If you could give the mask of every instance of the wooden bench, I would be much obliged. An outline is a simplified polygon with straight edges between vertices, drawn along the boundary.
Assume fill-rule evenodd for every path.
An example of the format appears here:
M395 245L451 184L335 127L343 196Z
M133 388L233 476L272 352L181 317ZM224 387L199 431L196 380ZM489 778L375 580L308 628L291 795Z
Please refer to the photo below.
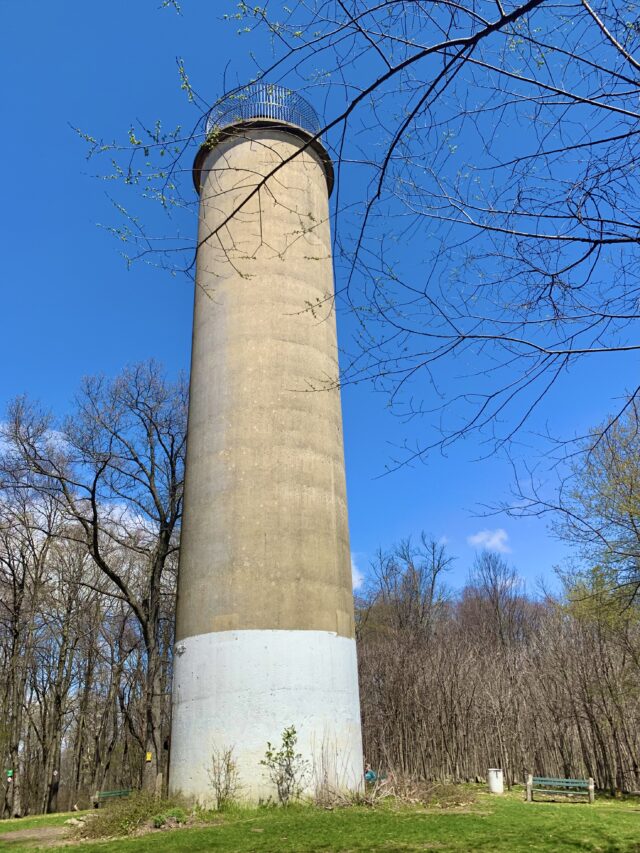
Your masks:
M93 803L96 809L107 800L128 797L132 791L131 789L121 789L117 790L96 792Z
M586 779L572 779L541 777L536 777L530 774L527 779L526 794L526 798L527 802L533 802L533 793L539 793L551 795L578 796L584 796L588 798L589 803L593 803L595 798L595 792L594 781L592 778Z

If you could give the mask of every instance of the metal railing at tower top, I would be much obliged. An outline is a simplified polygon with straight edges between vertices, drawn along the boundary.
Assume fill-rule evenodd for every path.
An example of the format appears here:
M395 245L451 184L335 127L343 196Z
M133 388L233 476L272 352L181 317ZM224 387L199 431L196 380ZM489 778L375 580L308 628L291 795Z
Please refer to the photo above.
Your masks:
M205 128L208 135L215 128L222 129L239 122L255 119L267 119L295 125L308 131L314 135L319 133L321 129L320 120L315 110L304 98L294 91L278 85L261 82L249 85L222 98L211 110L207 116Z

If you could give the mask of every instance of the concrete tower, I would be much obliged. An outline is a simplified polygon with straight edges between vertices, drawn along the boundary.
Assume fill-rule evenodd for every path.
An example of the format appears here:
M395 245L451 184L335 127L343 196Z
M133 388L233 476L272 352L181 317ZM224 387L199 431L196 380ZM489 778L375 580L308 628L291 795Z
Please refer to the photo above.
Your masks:
M258 84L227 100L208 121L206 141L195 159L194 176L200 206L192 353L185 506L179 578L170 773L170 788L204 801L212 799L209 771L213 751L233 748L246 798L255 799L275 794L261 763L268 742L279 743L282 730L293 723L298 733L298 749L309 763L308 790L324 783L354 790L362 785L362 753L347 514L328 199L334 181L331 161L316 135L320 128L317 115L301 97L277 86Z

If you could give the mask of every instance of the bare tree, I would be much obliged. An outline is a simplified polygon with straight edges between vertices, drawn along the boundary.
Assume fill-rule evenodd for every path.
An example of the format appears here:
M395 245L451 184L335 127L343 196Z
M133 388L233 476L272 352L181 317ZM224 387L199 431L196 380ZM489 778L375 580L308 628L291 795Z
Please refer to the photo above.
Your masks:
M525 427L550 391L572 381L568 370L584 359L607 359L619 377L611 392L636 397L637 383L625 388L625 370L638 346L638 143L638 30L632 10L619 0L574 0L562 7L547 0L426 3L421 0L297 0L284 8L239 3L227 17L232 28L253 31L263 47L255 57L255 81L273 81L308 91L310 99L323 102L326 119L322 134L336 163L335 252L340 297L358 317L342 382L369 380L387 391L397 412L427 419L420 439L397 455L398 465L474 432L501 446ZM180 83L195 111L189 129L165 131L162 124L135 124L123 145L109 145L87 136L91 154L108 156L113 177L122 179L130 193L119 207L126 216L116 235L131 244L131 257L192 273L199 245L179 238L196 220L189 172L194 151L204 140L203 116L210 115L214 143L219 104L199 95L180 61ZM148 234L134 195L141 185L171 213L171 230L164 234ZM248 182L231 219L266 191L272 197L274 174ZM200 239L223 243L229 220ZM247 92L241 84L229 93L240 105Z
M36 651L37 614L40 610L46 581L46 564L60 521L60 514L52 500L39 500L34 494L14 493L0 507L0 600L3 643L2 653L3 689L2 705L5 710L3 730L4 738L3 751L10 774L6 781L3 810L3 816L21 816L24 808L22 795L24 766L24 756L21 751L21 743L24 730L27 686Z
M358 609L367 616L359 631L359 657L364 743L367 760L384 771L401 772L417 778L457 781L481 779L489 767L503 767L508 784L525 780L527 772L574 777L594 776L599 787L616 792L637 788L640 708L636 686L640 644L640 612L636 603L623 612L610 606L610 588L600 575L566 577L563 592L557 598L531 599L514 571L498 554L480 554L466 587L437 606L429 635L403 617L408 603L396 595L388 596L388 581L377 559L374 565L375 575Z
M60 536L83 547L110 585L109 594L127 603L139 628L144 651L144 722L140 737L144 754L144 786L152 791L161 789L167 756L165 746L166 724L163 714L166 666L162 662L170 653L164 626L166 622L163 604L167 572L178 547L178 535L181 516L186 423L187 390L184 382L167 383L157 365L149 363L129 368L112 382L99 377L85 380L74 411L56 430L54 421L22 398L12 405L3 435L6 447L2 460L3 475L11 488L41 495L55 504L66 520Z
M551 483L540 483L532 470L527 472L528 476L516 479L516 502L504 504L504 509L513 516L547 516L551 521L555 534L572 548L574 568L579 565L590 575L595 566L608 578L611 588L615 588L618 605L632 603L640 589L640 428L638 401L632 398L625 405L623 411L594 427L569 456L567 465L557 469L557 479Z

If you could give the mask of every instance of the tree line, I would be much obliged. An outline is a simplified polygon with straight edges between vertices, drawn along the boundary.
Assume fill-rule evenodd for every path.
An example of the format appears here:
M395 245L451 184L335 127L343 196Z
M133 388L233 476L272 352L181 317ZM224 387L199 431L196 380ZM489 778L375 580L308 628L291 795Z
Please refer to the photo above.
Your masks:
M0 733L5 766L13 775L4 778L4 814L53 810L60 805L60 788L64 788L64 808L111 784L161 792L166 781L169 743L169 702L177 562L183 490L188 389L183 379L170 383L153 362L129 368L115 379L91 378L84 381L70 415L60 423L23 398L11 404L3 428L0 522L0 582L3 728Z
M442 576L448 561L442 546L424 539L417 547L407 541L388 554L378 554L372 584L357 608L362 715L368 760L388 770L429 779L472 781L486 776L487 768L503 768L507 785L525 781L527 774L596 779L596 786L614 793L640 789L640 690L640 611L633 601L622 608L614 578L602 567L564 581L562 594L535 599L527 595L516 573L499 554L484 552L477 557L467 584L457 595L446 594Z
M22 397L8 407L0 447L0 750L3 762L0 793L5 817L87 805L97 790L130 786L160 792L166 787L169 752L173 628L186 443L187 386L184 380L169 382L155 363L126 368L116 379L85 379L68 418L56 420ZM462 591L448 592L445 578L452 561L444 546L424 537L415 545L409 540L376 557L356 606L364 742L367 761L381 769L432 779L473 780L494 766L504 768L509 785L530 773L595 777L598 787L621 791L640 788L640 619L635 594L631 532L636 521L626 513L624 579L619 576L620 549L601 548L601 560L582 571L565 577L561 594L531 597L500 554L479 554ZM597 483L609 497L616 466L609 465L607 477L587 467L590 529L595 525ZM634 432L627 423L621 495L631 488ZM578 493L574 489L571 510L575 516Z

